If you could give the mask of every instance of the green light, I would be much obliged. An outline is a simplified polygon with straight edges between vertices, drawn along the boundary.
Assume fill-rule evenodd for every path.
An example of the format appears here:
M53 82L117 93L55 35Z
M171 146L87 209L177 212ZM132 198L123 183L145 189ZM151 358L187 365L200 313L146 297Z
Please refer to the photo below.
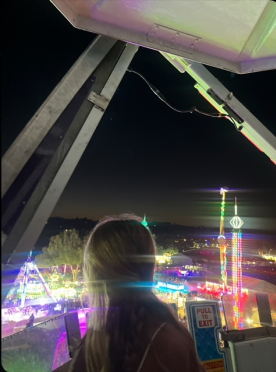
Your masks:
M142 225L146 227L148 226L148 224L146 220L146 215L144 215L144 218L142 222Z

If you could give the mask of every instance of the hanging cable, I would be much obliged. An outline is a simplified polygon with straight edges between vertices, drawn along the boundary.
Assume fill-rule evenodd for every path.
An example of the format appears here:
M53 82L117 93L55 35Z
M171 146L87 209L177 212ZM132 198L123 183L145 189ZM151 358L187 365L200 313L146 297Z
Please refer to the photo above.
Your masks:
M165 98L160 91L156 88L142 75L138 72L134 70L133 71L130 67L126 70L139 76L148 86L155 95L164 103L170 108L175 111L183 114L196 112L202 115L214 118L227 118L232 122L238 132L239 131L241 130L236 126L234 119L230 116L226 114L218 113L207 113L196 108L196 106L193 107L187 110L180 110L171 105Z
M234 120L231 116L227 116L227 117L233 124L235 128L239 133L243 127L241 124L240 127L237 127L237 126Z

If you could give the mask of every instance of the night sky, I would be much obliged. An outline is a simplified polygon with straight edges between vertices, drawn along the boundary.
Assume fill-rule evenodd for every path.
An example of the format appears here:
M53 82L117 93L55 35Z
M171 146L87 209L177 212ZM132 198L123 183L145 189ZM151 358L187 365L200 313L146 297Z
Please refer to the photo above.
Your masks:
M148 220L172 222L185 225L219 227L220 205L219 187L226 186L232 191L227 194L226 216L234 215L233 200L238 196L239 212L247 229L276 230L276 166L242 135L236 131L232 123L225 119L210 118L196 114L178 114L162 103L139 77L127 72L122 82L54 211L52 215L67 218L84 217L96 220L107 214L133 212L139 215L146 213ZM9 0L2 5L2 152L4 153L53 89L79 56L92 41L95 35L74 29L48 0L31 1ZM132 68L146 77L166 98L173 106L184 110L194 106L206 112L214 112L213 108L194 88L195 81L187 74L181 74L156 51L140 48L131 64ZM264 72L248 75L236 75L209 67L213 74L276 136L275 93L272 82L276 80L276 71ZM230 227L228 219L225 227Z

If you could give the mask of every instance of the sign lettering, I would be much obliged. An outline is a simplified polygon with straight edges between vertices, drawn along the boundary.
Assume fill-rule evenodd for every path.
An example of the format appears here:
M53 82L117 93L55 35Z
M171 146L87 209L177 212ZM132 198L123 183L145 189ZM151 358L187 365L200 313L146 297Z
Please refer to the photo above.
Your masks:
M225 368L223 359L219 359L215 360L211 360L206 362L203 362L204 367L206 371L207 372L225 372Z
M197 326L199 329L202 328L208 328L215 327L213 310L211 306L199 306L201 307L196 307L196 316Z

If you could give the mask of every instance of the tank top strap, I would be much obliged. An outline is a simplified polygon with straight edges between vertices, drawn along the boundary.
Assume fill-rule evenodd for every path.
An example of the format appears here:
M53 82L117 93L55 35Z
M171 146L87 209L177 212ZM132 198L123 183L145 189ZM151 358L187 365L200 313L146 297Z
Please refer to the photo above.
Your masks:
M142 367L149 350L152 343L155 338L160 330L166 323L167 322L165 322L161 324L157 330L156 330L151 339L144 354L139 366L137 372L141 372L140 371Z

